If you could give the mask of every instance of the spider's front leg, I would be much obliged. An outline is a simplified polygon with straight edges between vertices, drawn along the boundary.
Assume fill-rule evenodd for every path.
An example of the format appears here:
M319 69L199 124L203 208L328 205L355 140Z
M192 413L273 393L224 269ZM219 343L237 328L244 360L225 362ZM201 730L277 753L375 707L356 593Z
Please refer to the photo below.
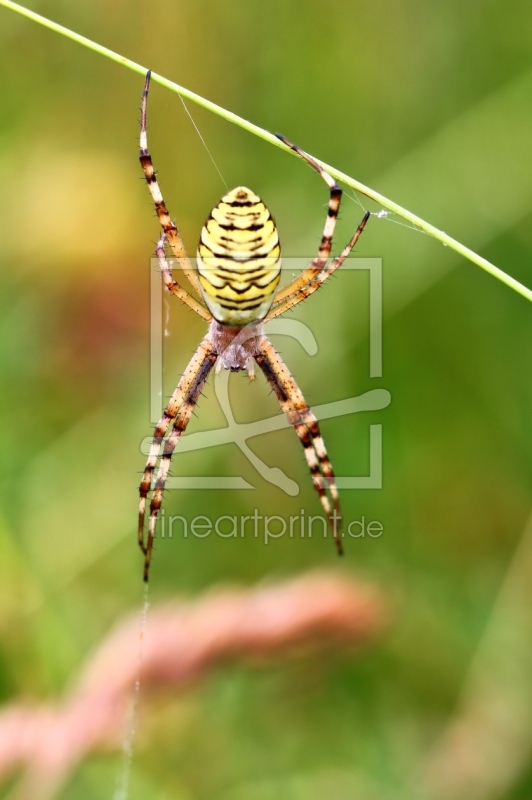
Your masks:
M319 173L329 188L330 196L328 210L318 255L301 275L278 291L275 297L275 302L279 302L295 292L299 288L303 286L319 273L326 264L331 252L332 240L342 198L342 191L336 182L316 161L297 146L280 134L275 134L281 141L297 153Z
M148 581L148 576L156 522L161 503L172 454L179 438L186 428L203 387L216 361L218 355L213 346L210 338L206 336L192 358L172 396L161 419L156 427L149 455L139 489L140 496L139 507L138 539L140 547L145 556L144 581ZM172 420L175 420L173 428L165 444L150 506L150 517L147 543L144 540L144 526L146 499L151 489L152 479L166 434Z
M330 174L324 170L318 162L290 141L280 134L276 134L281 141L305 160L311 167L317 171L330 189L330 197L326 221L318 255L302 273L277 292L274 299L274 304L267 315L265 321L270 320L282 314L303 300L319 287L330 274L341 265L356 243L370 215L366 213L355 234L342 253L332 263L327 269L326 265L331 251L332 241L341 201L342 191Z
M341 514L337 489L334 475L319 428L318 422L305 400L300 390L285 364L265 335L261 341L255 359L265 376L289 421L294 428L303 445L305 455L311 474L314 486L319 495L321 503L329 521L339 556L344 554L339 532ZM333 511L324 487L328 486L335 511Z
M157 181L156 175L148 149L147 136L147 102L150 83L151 71L147 71L142 98L141 116L140 149L139 159L142 166L161 226L176 258L179 262L184 273L198 294L202 296L196 272L191 264L179 232L171 219Z
M168 290L174 294L206 321L211 321L212 317L211 313L205 306L200 303L177 282L173 279L171 271L166 258L165 249L166 234L164 230L157 244L156 251L163 281Z
M283 314L306 299L322 286L326 279L337 269L341 266L349 255L363 231L371 213L367 212L358 227L355 233L340 255L333 259L330 264L318 273L311 282L298 288L291 294L279 303L273 306L265 318L265 323Z

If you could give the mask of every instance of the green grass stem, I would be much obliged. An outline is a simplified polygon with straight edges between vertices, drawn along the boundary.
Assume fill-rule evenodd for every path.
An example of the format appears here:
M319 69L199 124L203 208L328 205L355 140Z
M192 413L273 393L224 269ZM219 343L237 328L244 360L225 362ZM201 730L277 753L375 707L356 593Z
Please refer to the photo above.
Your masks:
M447 234L391 200L334 167L313 156L318 163L338 180L389 210L457 252L532 302L532 290L528 288L481 256ZM147 68L71 30L48 19L10 0L0 0L0 5L32 20L143 76L147 73ZM152 71L152 80L210 111L295 156L297 154L282 143L275 135L178 84Z

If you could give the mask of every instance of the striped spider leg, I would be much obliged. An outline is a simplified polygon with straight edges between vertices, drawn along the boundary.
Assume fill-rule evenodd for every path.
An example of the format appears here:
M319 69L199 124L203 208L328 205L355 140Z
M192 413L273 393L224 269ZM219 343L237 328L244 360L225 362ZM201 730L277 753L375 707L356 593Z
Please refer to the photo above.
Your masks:
M312 476L313 484L319 495L321 502L330 524L338 554L343 556L343 549L339 534L339 529L341 522L341 514L337 489L333 472L316 418L308 406L300 390L285 364L265 335L261 341L255 360L263 372L290 423L294 428L304 448L304 453ZM333 512L324 485L328 485L334 507Z
M197 293L201 295L198 279L189 259L180 235L175 225L171 219L158 184L156 175L148 149L147 138L147 105L151 74L149 70L146 75L142 98L141 113L140 152L139 159L145 175L161 226L176 258L186 276ZM190 305L187 298L183 296L183 301Z
M330 198L326 221L318 255L302 273L276 293L273 305L266 317L265 322L283 314L316 291L323 283L345 260L355 245L365 226L370 216L370 211L365 214L355 233L340 255L334 259L327 268L327 262L331 252L332 240L341 202L342 191L331 176L310 156L290 141L280 134L276 134L279 139L298 154L318 172L330 189Z
M212 320L212 315L206 307L198 301L177 282L173 279L171 271L166 259L165 248L164 246L168 235L163 231L156 247L156 254L158 258L162 278L167 289L188 305L195 312L205 320L209 322Z
M181 378L156 428L140 486L138 541L144 556L144 581L148 578L156 525L173 452L190 419L202 390L212 369L247 370L251 378L254 361L258 364L302 443L314 485L328 519L338 551L343 553L339 530L341 515L334 475L317 422L287 367L264 334L263 323L284 313L312 294L340 266L351 251L363 230L369 215L365 216L351 240L341 253L327 265L342 192L333 179L308 155L282 137L283 141L318 171L330 189L329 208L318 255L302 273L281 290L277 291L281 270L279 237L273 218L261 199L248 188L240 186L225 194L213 209L202 230L197 252L197 272L191 265L176 227L171 221L159 188L147 146L146 114L150 75L148 71L142 99L140 159L163 231L156 249L163 280L167 288L211 325ZM165 241L168 241L186 276L199 296L198 300L173 279L165 254ZM145 535L146 502L151 491L147 539Z
M180 436L185 431L193 411L210 372L216 363L217 357L210 338L206 336L198 347L173 394L160 420L155 429L150 452L139 489L140 496L139 509L138 538L139 545L145 557L144 570L144 581L148 581L149 569L157 519L169 470L171 458ZM147 542L144 539L144 524L146 499L152 488L152 480L163 445L164 446L150 504L150 513ZM173 427L165 442L164 438L172 421Z
M139 489L140 498L139 507L138 542L145 557L144 580L148 581L148 576L156 524L172 453L178 438L185 429L209 373L216 361L210 341L207 336L199 346L177 386L155 430L150 452ZM174 280L166 258L164 244L168 240L174 254L193 287L201 294L196 274L192 268L178 230L171 220L156 178L147 143L147 104L151 72L147 72L142 98L140 142L140 160L163 232L157 245L156 251L163 280L167 288L206 321L212 321L212 315L203 303L197 301L187 290ZM152 481L160 455L161 460L150 505L150 517L147 542L144 538L144 522L147 497L152 488ZM165 444L164 438L172 421L174 422L172 431Z

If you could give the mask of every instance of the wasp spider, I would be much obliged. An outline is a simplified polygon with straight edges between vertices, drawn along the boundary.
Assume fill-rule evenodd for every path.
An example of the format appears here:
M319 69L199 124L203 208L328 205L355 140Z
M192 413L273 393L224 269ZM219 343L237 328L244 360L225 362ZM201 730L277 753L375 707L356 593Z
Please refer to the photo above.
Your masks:
M224 195L213 209L202 230L197 252L197 271L190 263L177 228L171 220L159 188L147 145L146 114L150 76L147 72L142 101L140 144L140 160L162 229L156 252L166 287L209 323L209 329L181 378L156 428L140 487L138 541L144 556L144 580L147 582L157 519L173 452L190 419L201 392L212 369L247 370L252 379L254 361L260 367L302 444L314 485L328 519L339 555L342 551L339 529L341 517L334 475L316 419L285 364L264 333L264 323L284 313L312 294L346 259L360 236L369 217L367 213L344 250L328 264L334 230L342 192L330 175L313 159L278 133L278 138L295 151L319 173L330 189L328 212L318 255L302 273L278 291L281 267L279 238L273 218L261 199L248 188L238 187ZM167 242L200 301L173 279L165 254ZM147 538L144 530L147 497L152 490Z

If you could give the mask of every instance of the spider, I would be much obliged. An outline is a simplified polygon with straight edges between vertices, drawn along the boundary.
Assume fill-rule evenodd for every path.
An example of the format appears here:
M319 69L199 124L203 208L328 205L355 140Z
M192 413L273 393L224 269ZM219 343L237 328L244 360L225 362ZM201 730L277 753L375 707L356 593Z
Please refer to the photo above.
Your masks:
M318 255L300 275L278 291L281 269L279 238L274 220L262 200L248 188L238 187L224 195L213 209L202 229L197 252L197 271L191 264L176 226L171 220L159 187L147 144L146 114L151 72L147 72L141 107L140 160L162 229L156 250L163 280L167 288L207 322L209 328L176 387L156 428L140 486L138 541L144 556L144 582L148 579L157 519L173 452L190 419L201 392L212 369L248 370L250 379L254 378L254 361L263 372L288 419L302 443L314 486L318 493L339 554L344 554L339 532L341 516L335 478L316 419L287 367L264 333L264 324L293 308L317 290L344 261L358 240L370 215L366 213L355 233L340 255L328 263L342 192L334 180L315 160L279 133L277 137L320 174L330 190L329 206ZM170 247L200 301L173 279L165 254L166 241ZM152 489L147 539L145 535L146 500Z

